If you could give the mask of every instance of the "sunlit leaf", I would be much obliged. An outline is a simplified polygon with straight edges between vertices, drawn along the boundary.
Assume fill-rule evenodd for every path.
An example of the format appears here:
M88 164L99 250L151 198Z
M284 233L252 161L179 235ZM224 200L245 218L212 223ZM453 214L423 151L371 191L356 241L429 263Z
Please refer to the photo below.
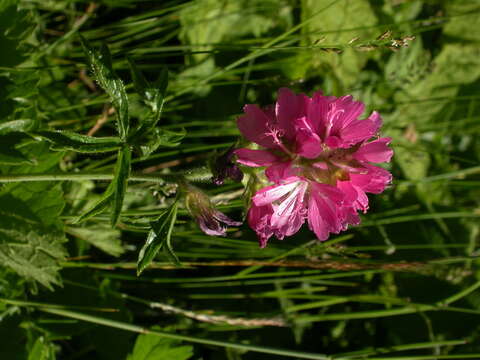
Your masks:
M193 347L189 345L182 345L179 341L148 334L142 334L138 336L134 346L133 351L127 358L127 360L161 360L166 359L185 360L190 359L193 355Z

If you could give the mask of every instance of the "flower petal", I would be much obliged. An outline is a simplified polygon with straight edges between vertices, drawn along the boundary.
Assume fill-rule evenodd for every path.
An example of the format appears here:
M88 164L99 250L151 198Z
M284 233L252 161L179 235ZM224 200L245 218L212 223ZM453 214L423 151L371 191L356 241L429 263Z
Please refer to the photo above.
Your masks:
M268 240L274 233L270 225L270 219L273 212L273 207L270 205L260 206L256 206L253 202L247 214L247 220L250 227L256 232L259 242L260 247L262 248L266 247Z
M281 160L276 156L270 152L265 150L257 150L242 148L234 151L234 152L237 157L237 162L247 166L254 167L258 167L269 166Z
M297 143L296 153L306 158L312 159L316 158L320 155L323 150L321 145L322 145L320 137L316 134L308 121L306 117L302 117L295 120L296 135L296 145Z
M298 95L294 94L289 88L280 88L278 92L278 98L275 109L276 116L278 123L278 127L284 131L284 137L289 140L293 140L295 137L295 132L294 123L297 118L305 116L305 108L310 100L308 97L302 94Z
M299 178L294 177L287 179L281 184L272 185L261 189L252 197L252 201L253 201L255 205L260 206L271 204L275 201L294 190L298 186Z
M289 236L298 231L299 227L298 226L299 219L304 219L304 206L303 201L308 184L306 181L297 181L295 186L289 194L278 206L274 206L274 212L271 219L271 226L279 229L284 228L282 231L285 236ZM300 227L303 222L301 220Z
M272 137L269 135L274 122L269 116L256 105L247 104L244 108L245 115L241 116L237 119L237 126L244 137L250 141L268 148L274 148L277 146L274 142Z
M292 167L292 161L284 162L274 164L270 166L265 170L265 174L269 180L275 183L279 183L283 180L296 175L295 168Z
M373 163L389 162L393 154L393 150L388 147L392 139L390 138L381 138L371 142L363 144L352 156L357 160L362 161L375 162Z

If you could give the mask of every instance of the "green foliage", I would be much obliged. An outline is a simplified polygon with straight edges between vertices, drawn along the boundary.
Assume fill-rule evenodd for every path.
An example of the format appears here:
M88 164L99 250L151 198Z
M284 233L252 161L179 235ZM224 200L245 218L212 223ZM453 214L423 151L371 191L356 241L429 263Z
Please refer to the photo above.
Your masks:
M0 149L0 165L22 165L31 161L23 155L16 147L21 145L26 139L29 139L29 137L21 133L11 133L7 135L0 135L0 143L3 145Z
M95 224L81 227L75 226L71 226L66 229L67 233L75 237L92 245L110 255L117 257L121 255L125 252L120 239L120 231L116 229L113 229L109 226L102 224Z
M225 358L238 360L281 358L353 359L480 358L478 277L480 120L479 1L253 0L202 0L157 2L133 0L91 2L80 0L3 0L0 9L0 180L43 178L42 182L2 183L0 189L0 340L0 359L17 360L66 358L83 360ZM217 208L234 219L242 218L251 196L233 181L215 187L205 166L213 152L223 153L239 141L235 121L245 103L273 104L279 86L308 94L321 90L327 95L353 95L368 105L364 116L377 109L384 119L381 135L391 136L395 157L387 166L394 176L393 185L380 196L370 197L370 211L362 216L362 224L319 244L308 229L260 250L254 233L246 226L229 230L221 239L203 234L183 206L173 199L183 176L197 182ZM143 334L153 324L179 341ZM73 181L57 181L59 174Z
M142 119L141 128L143 131L148 130L156 126L156 125L160 119L161 114L165 100L166 91L168 86L168 71L166 67L162 67L159 77L152 85L144 76L130 57L128 60L135 89L142 98L146 105L148 105L152 112L152 116Z
M65 240L62 224L58 217L63 208L64 203L59 185L52 185L48 183L36 183L34 184L20 184L4 188L0 193L0 264L9 268L29 280L34 280L51 289L53 284L62 284L58 272L60 268L59 261L63 261L66 254L62 244Z
M55 345L49 342L43 337L39 337L35 342L33 347L29 354L28 360L56 360L55 349Z
M161 213L159 217L150 223L151 229L148 234L147 240L146 241L139 253L137 263L137 275L140 275L154 259L157 254L162 248L166 248L168 252L178 264L178 260L173 252L171 244L171 239L173 228L177 219L178 201L174 201L176 202L167 210Z
M113 208L111 218L111 223L114 227L120 216L127 186L128 179L130 175L131 169L131 151L128 146L124 146L119 152L117 160L116 171L114 175L114 179L110 186L114 187L113 194Z
M115 109L117 118L117 127L120 138L123 140L127 139L129 128L129 123L128 98L123 82L116 74L113 68L111 56L108 47L104 44L98 49L94 49L87 40L80 36L80 40L96 79L100 86L106 91L110 98Z
M60 151L69 150L84 153L95 153L117 151L121 146L121 140L115 137L94 137L66 131L39 131L30 134L43 138L52 143L51 149Z
M138 336L134 346L133 351L127 358L127 360L157 360L168 359L185 360L190 359L193 355L193 346L181 345L181 342L148 334L143 334Z

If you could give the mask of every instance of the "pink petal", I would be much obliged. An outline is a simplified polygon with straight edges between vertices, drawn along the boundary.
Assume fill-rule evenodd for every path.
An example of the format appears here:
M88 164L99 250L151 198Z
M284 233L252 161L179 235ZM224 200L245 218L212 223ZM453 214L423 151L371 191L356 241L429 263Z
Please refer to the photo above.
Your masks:
M280 88L278 92L278 98L275 110L276 116L278 123L278 127L284 131L284 137L289 140L294 140L295 134L294 123L296 119L305 115L305 105L310 100L302 94L298 95L294 94L289 88Z
M267 148L275 148L276 146L272 137L268 135L271 131L270 129L273 125L273 119L270 118L256 105L247 104L244 108L245 115L241 116L237 119L237 125L240 131L247 140L254 142Z
M285 179L296 175L296 169L292 167L292 161L284 162L274 164L270 166L265 170L265 174L269 180L275 183L278 183Z
M296 153L306 158L313 159L319 156L323 150L321 145L322 145L320 138L314 131L311 126L306 117L302 117L295 120L296 136L296 140L297 146Z
M290 193L278 206L274 206L274 212L271 219L271 226L278 228L286 227L284 230L284 235L289 236L296 232L299 228L297 226L299 217L303 218L304 207L303 202L306 189L309 184L305 181L298 181L295 188ZM296 219L297 221L291 221Z
M275 163L280 161L280 159L269 151L261 150L256 150L244 148L234 150L234 153L237 157L237 162L247 166L254 167L258 167L269 166Z
M253 203L257 206L262 206L266 205L271 204L275 201L294 190L298 185L300 179L295 177L291 177L293 178L286 179L285 183L268 186L259 190L252 198Z
M257 234L259 240L259 244L261 248L266 247L268 240L274 233L272 229L269 224L273 209L271 205L267 205L259 207L252 203L247 215L247 220L249 225Z
M353 155L354 159L361 161L365 161L377 163L384 162L389 162L393 154L393 150L388 147L392 139L390 138L381 138L371 142L363 144Z
M327 120L329 108L329 104L336 100L336 97L323 96L322 92L318 91L313 94L312 100L309 105L307 112L307 117L315 133L321 137L325 135L325 131L327 126Z
M368 209L369 205L368 198L364 190L357 186L353 185L353 183L349 181L337 181L337 187L342 190L345 195L345 202L346 206L351 206L355 210L361 210L365 213Z

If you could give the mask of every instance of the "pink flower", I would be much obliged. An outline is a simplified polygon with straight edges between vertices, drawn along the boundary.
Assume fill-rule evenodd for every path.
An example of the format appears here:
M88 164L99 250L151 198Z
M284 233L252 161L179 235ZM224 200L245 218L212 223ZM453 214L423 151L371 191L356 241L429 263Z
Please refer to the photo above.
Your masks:
M238 118L238 127L246 139L259 145L264 149L252 149L244 148L236 150L237 162L250 167L265 167L265 176L274 184L256 192L247 220L259 237L260 244L263 248L272 234L281 239L297 232L306 219L311 230L315 232L319 240L326 240L330 233L336 233L360 222L357 211L368 211L368 198L366 193L381 193L391 181L391 174L382 168L376 167L372 163L389 162L394 152L388 147L391 138L378 138L378 131L381 125L380 115L375 111L365 120L358 119L364 111L364 105L348 96L338 98L317 92L311 98L303 94L297 95L286 88L280 88L276 106L262 109L255 105L244 106L245 115Z
M203 232L208 235L215 236L226 236L226 225L239 226L243 223L232 220L220 211L216 210L206 194L199 189L189 184L183 184L186 193L185 200L185 204L187 209L196 221Z

